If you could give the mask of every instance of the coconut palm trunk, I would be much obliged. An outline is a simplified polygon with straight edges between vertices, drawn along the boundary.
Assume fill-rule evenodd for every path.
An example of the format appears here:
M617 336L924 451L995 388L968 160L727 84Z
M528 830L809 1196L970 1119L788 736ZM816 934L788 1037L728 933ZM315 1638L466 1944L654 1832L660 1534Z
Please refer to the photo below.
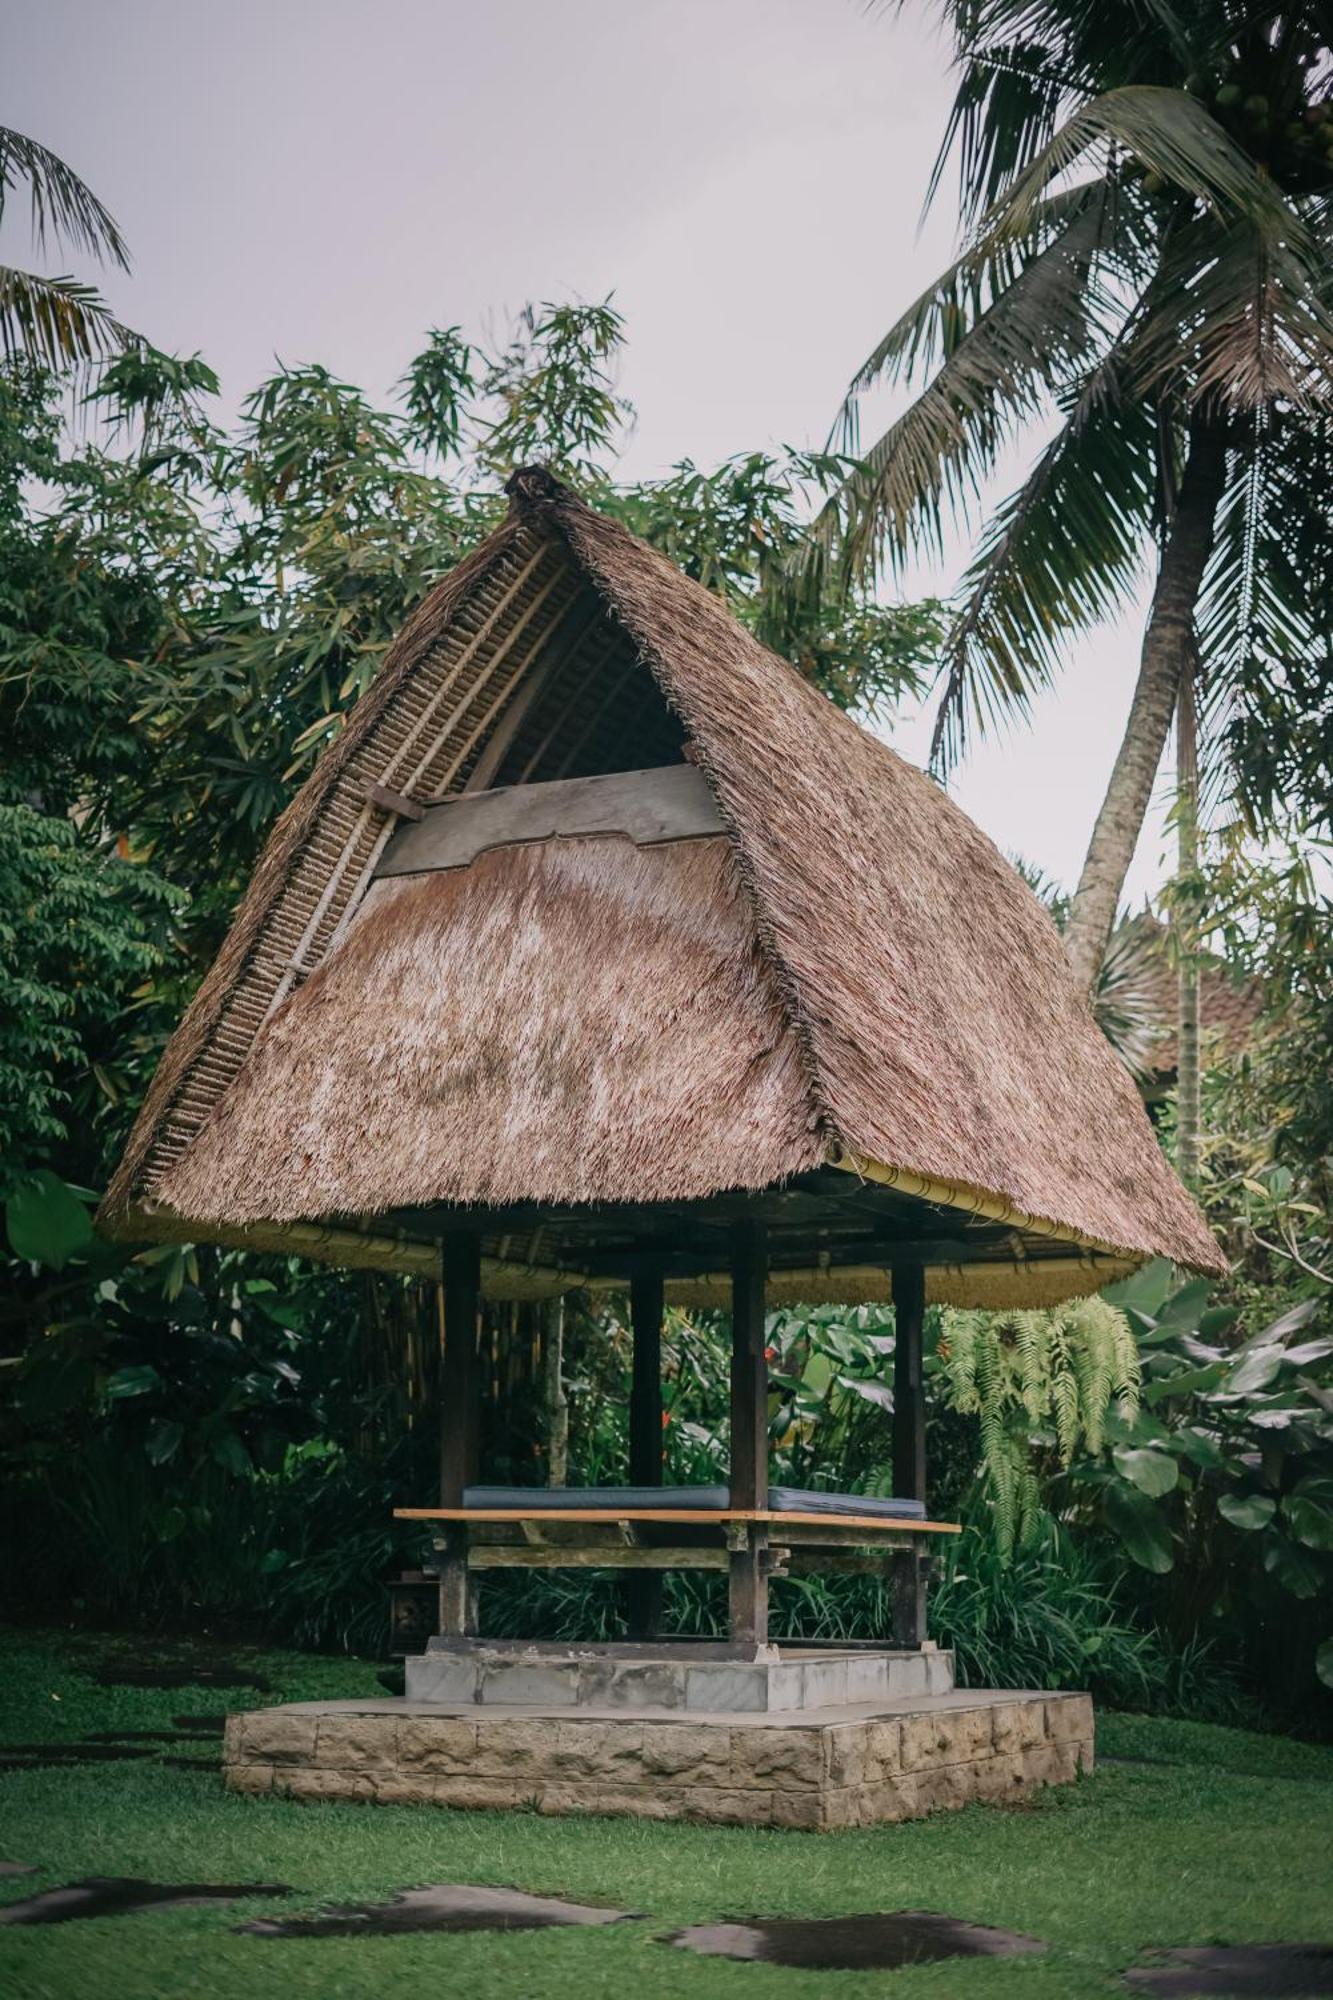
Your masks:
M1198 773L1196 691L1196 664L1193 647L1180 683L1177 710L1177 826L1178 848L1176 893L1172 917L1177 963L1177 1169L1188 1187L1195 1189L1198 1184L1202 1130L1200 1051L1200 988L1198 946Z
M1188 456L1172 521L1164 542L1130 715L1090 844L1071 910L1065 944L1070 964L1083 987L1090 990L1106 947L1143 823L1182 684L1193 657L1195 609L1205 567L1213 545L1216 515L1225 484L1226 442L1220 425L1197 413L1190 427Z

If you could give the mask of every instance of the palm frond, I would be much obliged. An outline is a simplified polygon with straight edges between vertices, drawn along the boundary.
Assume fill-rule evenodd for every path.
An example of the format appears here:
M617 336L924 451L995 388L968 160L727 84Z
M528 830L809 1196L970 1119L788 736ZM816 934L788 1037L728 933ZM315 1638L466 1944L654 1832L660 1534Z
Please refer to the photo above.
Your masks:
M1132 85L1102 93L1077 109L1040 152L991 205L984 220L982 236L1023 235L1031 228L1034 210L1051 186L1093 152L1115 148L1225 221L1245 215L1300 252L1309 246L1306 229L1269 177L1261 172L1202 105L1183 90L1151 85Z
M36 246L45 250L49 238L55 245L85 250L99 260L110 260L129 270L128 250L114 218L83 180L51 150L11 129L0 127L0 217L11 190L25 182L30 190L32 230Z
M1035 691L1049 684L1060 662L1063 639L1109 617L1132 591L1154 512L1154 414L1144 402L1123 399L1120 380L1121 356L1116 350L1093 374L1022 487L994 513L987 535L962 581L960 609L947 637L941 661L942 688L932 739L932 767L946 772L962 755L972 728L1024 714Z
M859 399L875 383L908 378L919 369L934 367L946 360L973 325L998 301L1035 257L1090 205L1105 204L1107 191L1103 182L1089 182L1060 192L1039 206L1028 235L969 247L902 313L856 371L830 436L829 448L854 453L859 449Z
M988 49L970 45L960 60L963 73L928 185L927 207L935 201L949 157L958 149L963 217L973 219L987 208L1004 185L1053 135L1061 109L1076 81L1061 63L1059 52L1036 41L1016 39Z
M1223 226L1208 217L1195 219L1171 233L1146 300L1134 361L1138 380L1145 393L1163 389L1232 414L1270 407L1281 400L1306 409L1333 402L1333 312L1320 294L1320 273L1285 240L1243 216Z
M1321 658L1327 644L1333 579L1333 522L1326 497L1333 488L1333 418L1313 420L1294 408L1252 412L1236 429L1231 476L1219 513L1215 547L1199 599L1198 626L1204 693L1200 716L1204 765L1215 774L1205 803L1214 810L1232 776L1225 753L1238 689L1264 683L1279 685Z
M1096 201L1081 209L963 334L924 391L875 443L815 524L815 539L827 549L836 542L845 575L863 578L872 572L883 547L895 558L914 546L941 547L945 514L965 509L1017 423L1036 412L1070 371L1092 358L1108 338L1109 303L1102 298L1094 273L1105 226L1105 204Z
M1234 36L1236 24L1220 11L1166 0L1138 0L1134 7L1070 6L1067 0L979 0L979 4L955 5L942 7L953 31L959 82L944 141L932 175L928 200L936 196L948 158L957 153L963 216L973 222L1052 139L1061 115L1100 92L1116 86L1175 83L1182 75L1210 73Z
M83 366L135 343L139 337L117 320L96 289L66 276L49 278L0 265L0 353L6 360L21 356L40 362L55 371Z
M1155 1054L1164 1026L1160 1010L1161 932L1150 917L1123 917L1112 933L1088 998L1093 1015L1106 1038L1138 1084L1147 1082L1154 1074Z

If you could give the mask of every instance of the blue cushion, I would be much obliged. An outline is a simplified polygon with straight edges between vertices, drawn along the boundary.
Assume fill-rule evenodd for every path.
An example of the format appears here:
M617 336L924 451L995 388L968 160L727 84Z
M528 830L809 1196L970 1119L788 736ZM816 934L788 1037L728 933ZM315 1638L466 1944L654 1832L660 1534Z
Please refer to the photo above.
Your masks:
M649 1486L544 1489L503 1486L471 1486L464 1490L463 1506L488 1511L539 1509L622 1509L628 1512L663 1510L726 1510L730 1504L729 1488L723 1485L675 1487ZM918 1501L775 1487L769 1488L768 1507L775 1512L876 1516L888 1519L924 1519L925 1507Z
M922 1503L914 1500L785 1488L774 1486L769 1489L768 1503L771 1511L796 1513L805 1512L834 1515L878 1516L888 1519L924 1519L926 1510Z
M464 1489L463 1506L490 1511L536 1509L623 1509L629 1512L676 1509L725 1510L729 1503L728 1487L721 1485L677 1487L635 1486L545 1489L502 1486L472 1486Z

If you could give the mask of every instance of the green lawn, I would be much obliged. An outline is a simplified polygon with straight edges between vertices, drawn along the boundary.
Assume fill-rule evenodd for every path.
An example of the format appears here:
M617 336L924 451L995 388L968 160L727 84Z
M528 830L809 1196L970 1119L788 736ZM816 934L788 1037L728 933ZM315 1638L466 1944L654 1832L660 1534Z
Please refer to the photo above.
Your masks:
M0 1991L16 2000L142 2000L204 1994L224 2000L408 1994L472 2000L624 1999L882 1994L1012 2000L1122 1993L1114 1978L1145 1945L1333 1939L1333 1751L1194 1724L1106 1716L1099 1726L1099 1754L1121 1761L1022 1810L977 1808L904 1826L821 1836L347 1805L306 1806L225 1796L208 1742L161 1749L200 1755L198 1772L147 1761L0 1772L0 1857L38 1865L38 1875L0 1881L0 1899L99 1873L177 1881L284 1880L297 1892L285 1905L222 1905L0 1931ZM173 1715L218 1713L268 1700L380 1693L372 1665L283 1654L237 1655L271 1679L275 1691L100 1688L90 1676L108 1658L154 1656L152 1643L0 1633L0 1744L72 1741L93 1730L169 1728ZM693 1958L656 1941L674 1926L721 1916L846 1913L916 1906L1036 1934L1050 1945L1043 1958L942 1963L894 1973L814 1973ZM510 1885L635 1910L643 1920L606 1930L275 1941L232 1933L248 1914L384 1897L403 1887L449 1880Z

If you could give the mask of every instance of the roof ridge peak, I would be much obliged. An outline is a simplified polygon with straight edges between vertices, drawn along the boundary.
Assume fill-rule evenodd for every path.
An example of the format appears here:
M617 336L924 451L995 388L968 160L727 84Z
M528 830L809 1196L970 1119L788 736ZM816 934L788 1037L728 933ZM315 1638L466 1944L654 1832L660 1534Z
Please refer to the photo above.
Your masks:
M576 497L570 487L556 476L549 466L535 463L515 468L505 482L504 490L509 499L511 517L528 509L570 502Z

